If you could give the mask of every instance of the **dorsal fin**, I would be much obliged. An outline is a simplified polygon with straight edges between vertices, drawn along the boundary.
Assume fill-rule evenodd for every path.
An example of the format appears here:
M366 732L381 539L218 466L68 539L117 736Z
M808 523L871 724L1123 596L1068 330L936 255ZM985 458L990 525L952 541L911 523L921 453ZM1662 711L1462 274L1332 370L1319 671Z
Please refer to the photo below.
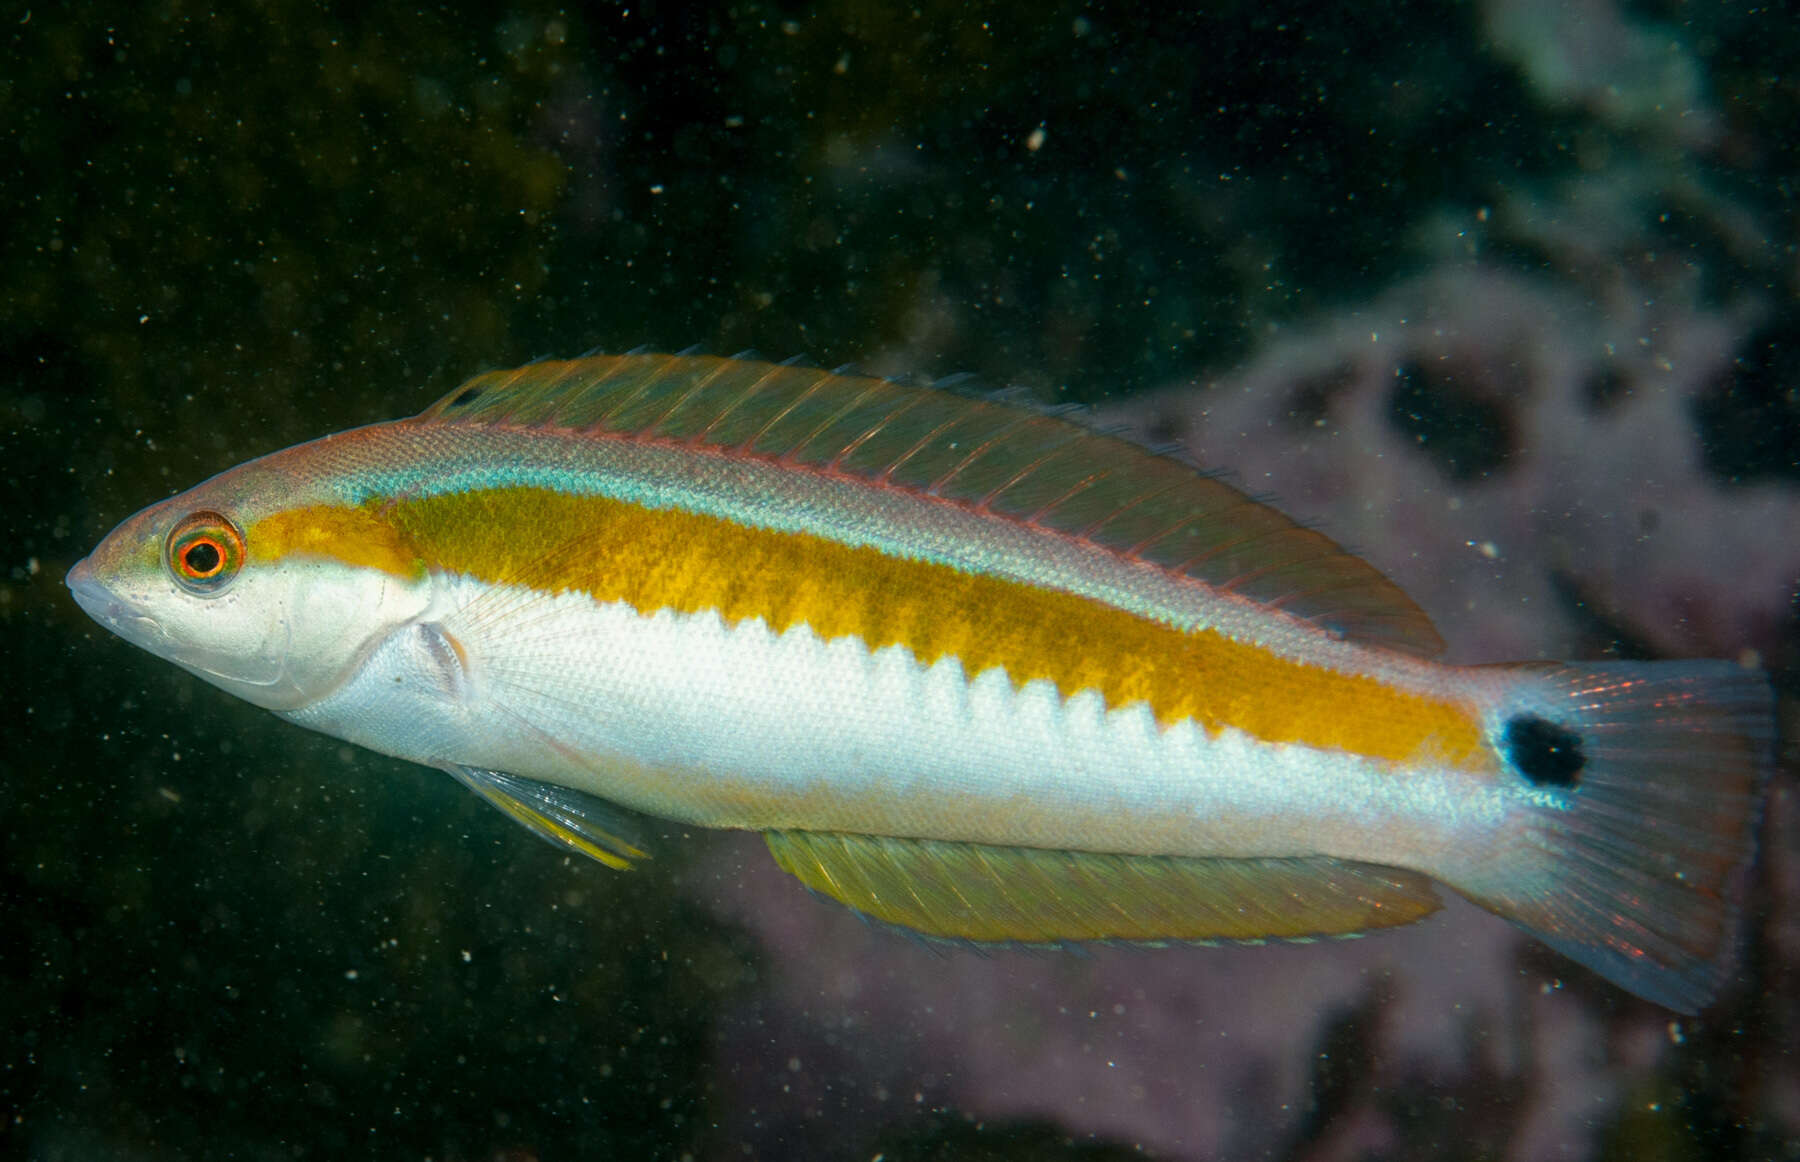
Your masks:
M695 356L627 355L542 363L475 376L420 414L416 422L562 428L714 448L913 490L1065 534L1189 577L1358 640L1428 657L1442 651L1442 641L1422 611L1379 572L1331 541L1228 485L1122 438L1093 432L1057 414L874 378L750 360Z
M1414 872L1319 857L1247 859L1189 858L1062 851L836 833L785 831L765 835L779 866L809 886L879 920L938 937L984 942L1050 943L1087 940L1176 941L1307 939L1412 923L1441 906L1429 880Z

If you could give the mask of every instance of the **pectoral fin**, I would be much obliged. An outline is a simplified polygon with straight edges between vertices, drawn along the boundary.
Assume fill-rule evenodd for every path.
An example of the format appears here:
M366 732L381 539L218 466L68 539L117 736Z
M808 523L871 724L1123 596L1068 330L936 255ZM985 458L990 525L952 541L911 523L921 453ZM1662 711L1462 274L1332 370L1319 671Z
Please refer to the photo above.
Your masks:
M767 833L766 839L779 865L804 883L876 919L940 937L981 942L1052 943L1083 940L1176 941L1303 939L1406 924L1428 915L1441 905L1429 879L1411 871L1325 858L1211 859L1062 851L836 833L791 831Z
M632 836L639 830L637 819L625 810L601 798L552 784L491 770L462 766L446 767L460 781L511 818L550 843L598 861L615 869L629 869L630 860L648 858L648 854Z

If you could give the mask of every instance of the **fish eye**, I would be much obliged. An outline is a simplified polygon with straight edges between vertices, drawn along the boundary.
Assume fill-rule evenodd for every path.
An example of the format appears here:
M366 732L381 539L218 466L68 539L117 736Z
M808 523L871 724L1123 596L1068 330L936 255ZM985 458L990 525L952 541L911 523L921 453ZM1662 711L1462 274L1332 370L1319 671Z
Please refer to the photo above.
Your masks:
M244 542L242 534L235 524L221 514L210 511L196 511L178 522L168 536L166 548L167 565L171 574L182 587L195 594L210 595L219 592L241 568L244 558Z

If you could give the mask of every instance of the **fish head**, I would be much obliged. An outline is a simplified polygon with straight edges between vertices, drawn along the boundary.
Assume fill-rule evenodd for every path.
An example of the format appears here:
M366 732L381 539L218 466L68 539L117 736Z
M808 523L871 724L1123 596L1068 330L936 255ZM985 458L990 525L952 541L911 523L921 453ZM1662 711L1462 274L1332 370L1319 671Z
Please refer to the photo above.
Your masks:
M419 615L429 602L426 580L395 532L367 510L320 495L276 461L282 453L233 470L129 517L69 571L66 581L78 605L109 631L254 704L282 712L304 707L340 688L384 636Z

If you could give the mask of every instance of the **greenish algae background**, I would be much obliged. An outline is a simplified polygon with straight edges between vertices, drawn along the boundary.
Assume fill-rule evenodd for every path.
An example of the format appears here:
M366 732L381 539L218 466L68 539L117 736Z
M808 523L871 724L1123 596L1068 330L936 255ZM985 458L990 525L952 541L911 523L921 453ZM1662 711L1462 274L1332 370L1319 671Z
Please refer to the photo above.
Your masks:
M776 1108L789 1058L719 1060L719 1022L745 1022L777 956L805 968L805 950L773 950L695 887L701 839L667 838L650 867L625 877L568 863L441 778L286 727L105 636L66 599L61 574L120 517L218 469L329 430L410 413L474 370L591 347L743 349L931 375L967 371L1053 399L1119 404L1144 389L1224 373L1314 319L1445 263L1480 262L1582 285L1554 231L1489 207L1534 205L1554 219L1559 182L1619 196L1636 266L1591 295L1647 287L1740 323L1738 364L1694 410L1722 485L1796 479L1796 32L1766 11L1672 4L1279 6L1243 3L1153 21L1130 6L921 4L361 7L278 3L213 8L185 4L40 6L8 16L0 83L0 416L8 550L0 616L12 709L0 738L0 1154L20 1158L1127 1157L1142 1140L1096 1140L1077 1118L981 1125L944 1100L866 1105L847 1075L809 1118ZM1656 1110L1608 1108L1584 1148L1625 1157L1799 1157L1800 1091L1756 1089L1791 1050L1793 976L1775 972L1658 1072ZM1350 1111L1379 1109L1402 1134L1385 1152L1411 1157L1503 1156L1530 1104L1527 1080L1480 1077L1384 1096L1366 1092L1374 1008L1320 1020L1306 1108L1276 1113L1258 1156L1350 1156L1367 1146ZM1450 476L1500 468L1481 409L1424 372L1409 377L1394 422L1444 453ZM1757 643L1773 665L1792 665L1790 624Z

